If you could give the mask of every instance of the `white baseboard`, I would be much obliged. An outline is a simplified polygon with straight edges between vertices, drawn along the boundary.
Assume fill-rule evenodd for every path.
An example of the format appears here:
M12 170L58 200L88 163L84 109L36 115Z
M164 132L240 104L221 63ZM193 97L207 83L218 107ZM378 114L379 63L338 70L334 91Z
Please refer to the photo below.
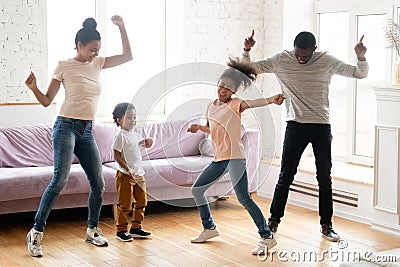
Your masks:
M375 221L373 221L371 227L371 229L382 232L399 237L400 237L400 227L396 227L388 225Z
M334 210L334 216L336 216L354 221L371 225L371 220L372 219L350 213L346 211L341 211L341 210L337 208L335 209ZM289 197L287 203L301 207L311 210L316 211L318 211L318 206L315 204L308 201L304 201L296 199L292 199ZM258 191L257 193L258 195L272 199L273 195L266 193Z

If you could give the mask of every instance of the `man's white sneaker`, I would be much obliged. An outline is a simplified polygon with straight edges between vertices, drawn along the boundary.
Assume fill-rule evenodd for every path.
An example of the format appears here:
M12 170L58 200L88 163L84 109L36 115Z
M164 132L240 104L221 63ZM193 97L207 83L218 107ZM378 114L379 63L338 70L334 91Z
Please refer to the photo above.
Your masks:
M93 228L87 228L86 235L86 242L91 243L97 246L108 246L108 241L104 236L100 228L99 227L95 227Z
M261 238L259 242L256 247L252 250L252 254L255 255L261 255L266 253L270 249L277 245L277 243L273 236L269 237L271 238Z
M43 256L42 247L42 241L44 233L38 231L33 228L28 232L28 233L26 237L27 245L29 254L34 257L41 257Z
M191 240L192 243L202 243L209 239L214 238L212 237L217 237L219 234L219 232L216 226L215 227L214 229L205 229L196 237L192 239Z

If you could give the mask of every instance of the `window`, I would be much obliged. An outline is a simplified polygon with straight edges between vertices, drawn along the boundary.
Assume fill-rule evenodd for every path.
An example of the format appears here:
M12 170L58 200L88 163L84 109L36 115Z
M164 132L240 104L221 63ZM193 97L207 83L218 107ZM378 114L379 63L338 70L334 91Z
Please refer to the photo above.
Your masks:
M73 0L69 1L47 1L48 20L49 79L50 79L57 61L70 58L75 56L74 43L75 35L85 18L90 17L96 18L98 25L98 29L102 37L102 47L99 55L108 56L120 53L122 49L118 28L110 20L111 16L117 14L123 17L131 45L133 56L132 61L117 67L103 70L102 75L102 86L103 90L98 110L98 116L110 116L116 103L125 101L134 103L138 110L138 120L141 120L142 114L163 114L166 105L161 101L155 105L146 95L137 93L144 84L151 78L164 70L168 67L182 63L183 23L183 0L177 0L169 2L165 0L141 1L119 0L108 1L104 0ZM151 94L161 96L165 91L165 83L158 83L152 90ZM61 104L63 96L60 92L56 101Z
M74 57L76 52L74 43L76 32L80 29L85 18L90 17L96 17L95 10L95 0L72 0L70 1L47 1L47 30L48 62L48 80L50 81L58 61L61 60ZM64 98L64 93L60 90L55 100L57 103L57 108L58 110ZM44 90L47 85L41 85Z
M361 36L365 35L364 42L368 50L366 55L369 65L369 73L367 78L358 80L337 76L332 77L330 89L330 109L333 138L332 149L333 158L345 161L372 166L374 151L374 128L376 116L376 106L374 93L372 87L378 85L386 84L388 80L387 66L390 65L383 28L387 20L390 8L378 7L371 7L367 9L364 5L357 9L356 5L339 5L341 10L337 10L337 6L324 5L320 3L317 7L318 46L320 51L326 51L343 61L352 64L356 64L356 57L353 49Z
M357 80L354 90L354 100L355 108L354 125L351 130L353 140L351 153L350 157L355 157L354 161L358 161L363 163L367 163L367 161L362 162L361 159L373 158L374 152L374 138L376 114L376 107L375 96L372 87L385 84L385 66L387 63L385 56L386 48L386 41L382 30L387 20L387 14L361 14L356 16L357 34L360 36L365 33L368 38L368 45L369 49L368 58L370 69L367 79Z
M330 120L332 127L333 140L332 153L336 158L346 158L347 148L347 120L345 119L347 112L347 100L348 92L347 88L348 84L348 78L341 76L333 76L331 82L329 99L330 97ZM349 16L348 12L340 12L336 13L329 13L319 14L318 48L322 51L327 51L339 59L345 62L348 60L348 34Z

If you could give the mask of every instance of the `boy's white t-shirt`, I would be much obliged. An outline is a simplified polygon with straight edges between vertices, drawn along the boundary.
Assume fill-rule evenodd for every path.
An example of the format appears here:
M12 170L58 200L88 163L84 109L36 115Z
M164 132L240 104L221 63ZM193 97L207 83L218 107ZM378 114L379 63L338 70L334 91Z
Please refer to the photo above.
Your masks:
M133 131L127 131L122 129L115 135L112 147L115 150L121 152L123 158L127 164L129 168L133 170L136 175L141 176L145 174L142 164L142 158L141 151L139 143L144 140L139 134ZM118 170L128 175L130 174L127 171L118 164Z

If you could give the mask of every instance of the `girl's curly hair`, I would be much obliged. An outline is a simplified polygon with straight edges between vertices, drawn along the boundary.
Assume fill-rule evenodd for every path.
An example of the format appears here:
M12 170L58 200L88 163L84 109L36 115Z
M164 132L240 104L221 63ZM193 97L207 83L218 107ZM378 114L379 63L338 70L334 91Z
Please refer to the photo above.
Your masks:
M238 90L240 86L243 86L245 90L246 89L251 85L252 81L255 81L257 77L257 70L251 63L251 62L241 60L240 58L236 57L229 57L229 61L227 62L227 66L230 67L223 72L220 78L222 78L226 77L230 78L234 81L236 89L236 91Z

